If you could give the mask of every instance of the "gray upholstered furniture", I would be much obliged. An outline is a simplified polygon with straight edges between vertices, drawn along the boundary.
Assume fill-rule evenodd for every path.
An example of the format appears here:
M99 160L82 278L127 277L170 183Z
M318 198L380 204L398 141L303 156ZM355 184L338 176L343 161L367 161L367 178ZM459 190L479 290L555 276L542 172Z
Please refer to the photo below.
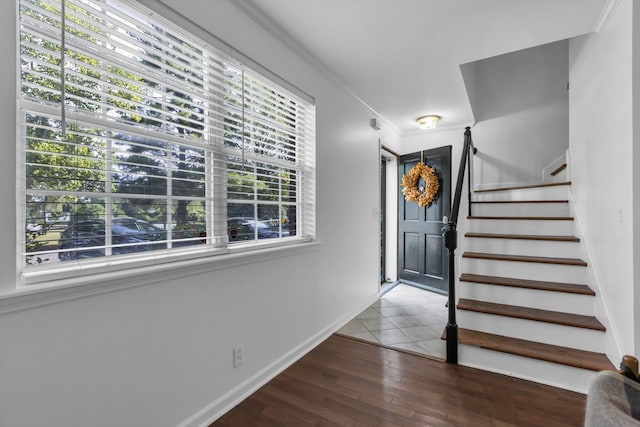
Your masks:
M585 427L640 427L640 384L616 372L610 371L602 371L596 375L590 384L587 399L587 404L585 422Z

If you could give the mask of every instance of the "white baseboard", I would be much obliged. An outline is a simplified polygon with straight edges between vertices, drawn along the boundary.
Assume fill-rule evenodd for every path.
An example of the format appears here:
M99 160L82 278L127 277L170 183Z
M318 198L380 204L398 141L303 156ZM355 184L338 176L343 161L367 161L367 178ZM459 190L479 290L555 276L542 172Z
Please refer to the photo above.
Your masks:
M355 317L379 298L376 293L366 304L334 323L325 328L276 360L223 395L181 423L176 427L207 427L230 410L248 397L306 354Z
M602 288L597 263L592 255L593 251L590 240L585 235L585 228L581 213L576 207L575 199L571 187L568 193L569 201L574 219L576 235L581 239L581 246L583 251L582 258L587 260L588 264L587 271L587 279L586 284L592 288L596 293L596 298L600 301L596 301L596 307L599 305L603 312L605 318L598 319L606 326L605 343L605 354L614 365L617 365L617 361L621 360L623 353L617 325L612 323L608 300L606 292ZM596 315L598 314L596 309Z

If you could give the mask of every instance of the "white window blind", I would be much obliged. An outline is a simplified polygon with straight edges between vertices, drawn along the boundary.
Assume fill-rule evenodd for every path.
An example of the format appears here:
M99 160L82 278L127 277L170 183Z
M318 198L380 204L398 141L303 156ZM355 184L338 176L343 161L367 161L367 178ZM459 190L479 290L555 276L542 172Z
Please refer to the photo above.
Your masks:
M264 238L287 242L314 236L315 106L280 87L163 18L130 1L100 0L20 0L20 55L21 79L19 125L24 163L21 171L25 202L19 214L25 237L21 256L25 270L38 263L41 268L56 268L72 260L92 260L124 255L131 257L184 247L209 250L233 245L258 246Z

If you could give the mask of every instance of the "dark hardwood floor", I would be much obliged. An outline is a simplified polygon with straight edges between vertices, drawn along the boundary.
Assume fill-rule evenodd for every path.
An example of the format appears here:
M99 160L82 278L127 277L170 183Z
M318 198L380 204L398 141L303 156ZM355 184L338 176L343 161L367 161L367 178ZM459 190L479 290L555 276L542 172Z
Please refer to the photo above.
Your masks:
M349 426L358 427L389 426L490 426L495 427L518 426L583 426L586 399L584 395L509 377L455 365L334 335L324 342L214 423L213 427L240 426Z

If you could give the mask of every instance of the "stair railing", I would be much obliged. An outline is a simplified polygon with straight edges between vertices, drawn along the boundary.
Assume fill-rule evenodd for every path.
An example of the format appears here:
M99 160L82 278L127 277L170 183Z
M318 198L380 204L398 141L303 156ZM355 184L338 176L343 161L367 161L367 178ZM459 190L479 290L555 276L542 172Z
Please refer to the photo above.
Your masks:
M458 364L458 327L456 321L456 313L455 306L456 302L455 291L455 251L457 247L457 224L464 180L465 170L468 169L468 189L467 194L468 212L471 217L471 174L472 154L476 154L477 150L474 145L472 140L470 127L466 127L464 134L464 144L457 179L455 192L450 217L447 224L443 230L444 234L445 246L449 252L448 313L448 322L446 326L446 359L447 363Z

